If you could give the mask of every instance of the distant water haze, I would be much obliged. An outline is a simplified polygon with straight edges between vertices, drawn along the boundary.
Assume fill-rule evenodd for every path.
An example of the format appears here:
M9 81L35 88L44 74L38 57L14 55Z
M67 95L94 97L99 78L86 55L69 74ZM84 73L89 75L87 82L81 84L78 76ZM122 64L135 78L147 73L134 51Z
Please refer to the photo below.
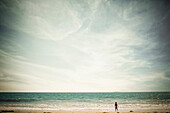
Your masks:
M0 0L0 92L133 92L170 91L170 37L169 33L170 27L170 5L168 0L142 0L138 1L128 0L46 0ZM112 102L114 100L107 100L106 103ZM100 101L105 103L105 99ZM110 103L109 109L112 105ZM136 100L132 100L134 103ZM38 101L30 102L33 103ZM122 102L122 100L117 103Z

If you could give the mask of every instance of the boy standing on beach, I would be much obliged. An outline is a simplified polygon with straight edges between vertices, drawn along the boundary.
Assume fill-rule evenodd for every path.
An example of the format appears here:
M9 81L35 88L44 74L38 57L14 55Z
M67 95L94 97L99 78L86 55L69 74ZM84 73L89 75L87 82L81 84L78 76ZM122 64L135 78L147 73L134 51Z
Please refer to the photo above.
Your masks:
M118 112L118 105L116 101L115 104L115 113L117 109Z

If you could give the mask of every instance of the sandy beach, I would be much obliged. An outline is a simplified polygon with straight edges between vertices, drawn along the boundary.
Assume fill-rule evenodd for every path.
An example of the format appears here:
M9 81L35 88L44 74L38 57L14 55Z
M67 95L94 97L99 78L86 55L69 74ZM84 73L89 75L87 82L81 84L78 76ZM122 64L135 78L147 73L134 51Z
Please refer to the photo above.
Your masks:
M157 112L158 111L150 111L146 112L145 110L145 112L139 111L135 111L137 112L133 111L125 112L121 112L107 111L38 111L30 110L32 111L26 110L21 110L17 111L11 110L0 110L0 113L166 113L170 113L170 112L167 112L165 109L165 112L161 111Z
M170 112L156 112L158 111L150 112L132 112L134 111L130 112L131 111L127 112L105 112L101 111L103 112L97 111L55 111L57 112L53 111L11 111L13 110L9 111L5 110L7 111L0 111L0 113L170 113Z

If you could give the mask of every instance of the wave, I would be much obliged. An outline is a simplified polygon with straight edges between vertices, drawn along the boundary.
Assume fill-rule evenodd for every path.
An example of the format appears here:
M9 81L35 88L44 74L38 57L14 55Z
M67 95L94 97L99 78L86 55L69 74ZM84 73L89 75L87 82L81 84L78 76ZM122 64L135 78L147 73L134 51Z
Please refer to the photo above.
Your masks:
M26 102L39 101L38 99L22 99L18 98L16 99L0 99L0 102Z
M82 103L64 103L62 104L4 104L0 106L0 110L2 109L6 109L23 110L50 110L61 111L61 110L68 111L66 110L77 111L83 110L92 111L113 111L114 109L113 105L105 104L98 104ZM170 104L160 104L156 105L150 104L129 104L125 105L120 105L119 107L119 111L128 111L132 110L137 111L168 111L169 113L170 109Z

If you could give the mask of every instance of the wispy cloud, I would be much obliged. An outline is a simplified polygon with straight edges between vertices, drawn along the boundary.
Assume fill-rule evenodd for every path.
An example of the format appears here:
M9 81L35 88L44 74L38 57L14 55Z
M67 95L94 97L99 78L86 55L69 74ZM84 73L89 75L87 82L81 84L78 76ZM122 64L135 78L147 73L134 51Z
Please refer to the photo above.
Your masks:
M170 67L169 63L170 61L169 52L170 36L168 32L169 26L170 10L166 1L123 1L117 0L113 1L109 0L102 1L98 0L94 1L81 1L77 0L71 1L66 0L50 1L19 1L21 0L11 1L0 1L0 53L0 81L1 91L154 91L161 91L165 90L169 91L168 85L170 85L168 74ZM155 81L160 83L158 85Z

